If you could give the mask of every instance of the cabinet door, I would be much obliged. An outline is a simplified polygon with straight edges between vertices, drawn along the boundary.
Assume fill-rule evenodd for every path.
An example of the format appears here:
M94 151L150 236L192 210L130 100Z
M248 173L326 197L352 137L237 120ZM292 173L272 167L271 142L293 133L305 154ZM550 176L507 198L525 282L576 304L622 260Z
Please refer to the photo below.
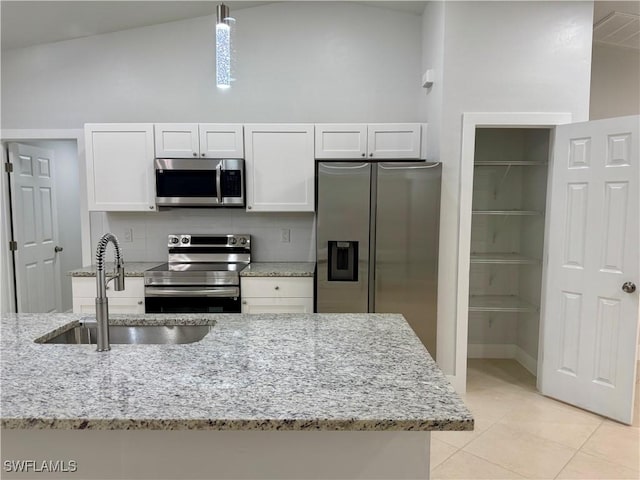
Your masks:
M162 124L155 124L155 156L159 158L192 158L200 155L199 145L198 124L170 124L164 123Z
M242 313L251 314L263 314L286 313L313 313L313 298L244 298L242 301Z
M315 159L361 159L366 156L367 146L367 126L364 124L315 124Z
M314 211L314 127L310 124L245 124L245 149L246 159L245 163L246 175L247 210L261 212L283 212L287 211L310 212Z
M244 158L243 127L241 124L199 124L200 153L201 157L210 158Z
M90 211L155 211L154 161L154 133L152 124L85 124L87 177L88 207Z
M368 157L375 159L420 159L421 153L421 124L368 124Z

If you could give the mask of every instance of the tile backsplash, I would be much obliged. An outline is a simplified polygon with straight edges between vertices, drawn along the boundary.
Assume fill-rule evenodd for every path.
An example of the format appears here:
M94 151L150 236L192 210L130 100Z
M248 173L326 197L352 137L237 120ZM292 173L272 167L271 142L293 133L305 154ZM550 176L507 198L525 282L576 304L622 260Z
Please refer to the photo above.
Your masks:
M282 261L315 261L315 217L313 213L248 213L244 210L226 209L174 209L155 213L120 212L116 213L91 212L91 231L92 251L95 251L99 239L106 231L115 234L120 243L125 261L167 261L167 235L174 233L187 233L248 234L252 235L252 260L261 262ZM289 231L289 242L283 242L283 229ZM113 258L112 249L108 247L107 256L109 260Z

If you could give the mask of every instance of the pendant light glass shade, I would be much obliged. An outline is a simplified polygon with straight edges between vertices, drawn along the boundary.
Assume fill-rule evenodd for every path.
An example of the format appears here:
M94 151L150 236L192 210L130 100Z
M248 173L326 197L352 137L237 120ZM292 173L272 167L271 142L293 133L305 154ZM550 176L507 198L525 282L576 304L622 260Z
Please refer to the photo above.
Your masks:
M223 4L217 5L216 34L216 84L218 88L225 89L231 87L231 33L229 12L229 8Z

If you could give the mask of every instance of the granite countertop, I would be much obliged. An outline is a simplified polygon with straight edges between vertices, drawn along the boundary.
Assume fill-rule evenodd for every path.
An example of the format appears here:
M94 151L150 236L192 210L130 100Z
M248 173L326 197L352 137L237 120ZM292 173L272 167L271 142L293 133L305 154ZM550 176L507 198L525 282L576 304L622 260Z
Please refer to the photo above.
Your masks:
M313 277L315 270L315 263L309 262L254 262L240 272L240 276L253 277ZM130 277L143 277L145 271L155 267L166 262L129 262L125 261L125 276ZM95 277L95 265L91 265L67 272L67 275L74 277ZM113 270L113 263L106 263L106 271L109 272Z
M315 263L307 262L253 262L239 273L241 277L313 277L315 270Z
M155 267L166 262L127 262L126 259L124 263L125 271L125 277L143 277L145 271ZM68 276L77 277L95 277L96 273L96 265L92 265L88 266L66 272ZM113 262L107 262L105 265L105 271L110 272L114 270L114 266Z
M97 353L94 345L36 344L93 317L81 314L3 314L1 343L1 428L56 429L119 429L306 430L472 430L473 417L402 316L397 314L303 314L255 315L233 314L201 315L113 315L112 324L165 324L168 318L175 324L214 325L200 342L178 345L112 345L112 351Z

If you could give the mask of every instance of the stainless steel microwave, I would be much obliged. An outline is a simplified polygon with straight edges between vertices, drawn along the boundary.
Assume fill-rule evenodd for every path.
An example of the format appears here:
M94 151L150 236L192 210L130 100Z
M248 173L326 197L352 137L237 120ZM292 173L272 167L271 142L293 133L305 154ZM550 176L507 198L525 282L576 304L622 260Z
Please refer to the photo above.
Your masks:
M245 207L244 170L244 159L178 159L156 158L155 164L156 201L157 207Z

